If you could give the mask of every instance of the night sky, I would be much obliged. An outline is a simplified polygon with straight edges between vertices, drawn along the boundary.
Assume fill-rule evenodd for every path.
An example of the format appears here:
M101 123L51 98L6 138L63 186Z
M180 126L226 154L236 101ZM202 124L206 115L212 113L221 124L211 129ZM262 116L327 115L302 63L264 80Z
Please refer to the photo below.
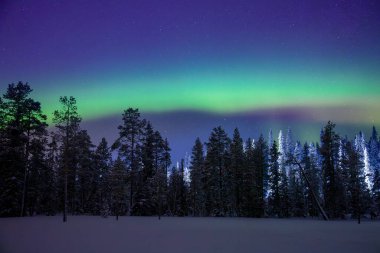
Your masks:
M0 90L3 94L8 83L27 80L34 90L33 97L41 102L45 113L51 118L53 110L59 108L58 99L60 95L71 95L77 98L79 111L84 120L83 125L93 137L95 144L105 135L110 143L116 138L122 111L129 107L137 107L171 143L175 161L189 152L196 137L200 136L205 141L212 127L222 125L230 134L237 125L245 138L249 136L256 138L262 132L266 137L269 128L275 130L292 128L295 138L303 140L317 140L321 127L330 119L337 124L339 133L351 137L361 129L368 134L372 125L380 126L380 2L376 0L306 1L242 1L234 0L196 1L164 0L156 1L44 0L1 0L0 5Z

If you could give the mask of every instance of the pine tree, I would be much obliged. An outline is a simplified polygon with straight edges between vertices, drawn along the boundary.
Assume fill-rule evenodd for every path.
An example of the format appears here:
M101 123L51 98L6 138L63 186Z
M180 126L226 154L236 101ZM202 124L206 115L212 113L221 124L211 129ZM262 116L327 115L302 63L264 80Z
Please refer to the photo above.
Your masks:
M370 171L370 164L368 151L365 140L364 134L362 132L358 132L360 133L355 137L354 144L355 142L355 148L358 153L360 157L361 162L363 166L363 168L365 175L365 182L367 186L368 190L372 188L372 184L371 180L373 172L374 171Z
M230 154L229 152L230 140L225 132L220 126L213 129L209 138L209 142L206 144L207 148L207 153L205 161L205 176L206 182L204 182L206 198L206 214L212 216L225 216L229 211L227 205L227 191L226 186L230 184L229 178L227 178L227 169L229 165L229 160Z
M76 212L83 214L99 214L100 209L97 202L96 193L97 192L99 175L96 169L95 170L93 145L89 136L86 130L81 130L76 137L75 144L75 148L77 159L77 168L75 177L76 179L76 197L74 200L76 203Z
M261 134L254 148L253 153L253 160L254 164L253 171L253 198L252 200L254 209L253 214L254 217L262 217L264 214L265 203L264 199L268 182L268 176L267 153L267 146L265 142L264 138Z
M318 209L314 202L312 190L316 193L318 192L318 186L317 182L318 182L315 162L315 158L310 150L313 146L312 144L308 145L306 142L303 147L302 159L302 163L304 167L305 176L309 178L310 186L306 184L305 183L305 188L304 192L305 196L305 215L313 217L318 216Z
M179 192L179 216L187 216L188 214L188 206L187 202L188 188L185 181L184 174L185 170L184 161L182 158L179 169L179 182L178 180L179 186L178 184Z
M31 141L30 148L30 154L28 188L28 197L25 204L26 210L30 215L39 214L44 214L51 215L55 213L54 202L56 201L55 190L55 181L53 170L48 165L46 154L47 139L46 138L42 139L35 139Z
M57 131L56 135L61 143L62 164L60 173L61 185L63 189L63 222L67 222L67 212L69 204L71 207L71 211L75 211L75 186L76 176L75 153L75 139L79 131L79 126L81 119L77 111L76 101L74 97L69 97L64 96L59 98L62 108L59 110L54 111L54 116L53 121L58 131ZM68 201L70 198L70 204Z
M289 192L290 212L292 216L301 217L305 215L305 201L304 197L305 193L304 191L305 185L303 177L297 165L293 163L289 162L286 164L289 168L288 172L289 178ZM289 151L287 156L287 160L289 161L290 158L296 159L296 161L302 161L303 157L302 156L302 149L301 142L297 141L293 151Z
M23 216L25 213L25 208L28 196L28 181L30 174L30 148L33 141L45 138L46 134L46 116L42 113L40 103L28 97L32 91L28 84L20 82L17 84L9 84L6 92L3 96L4 100L0 101L0 117L1 121L0 126L0 141L1 145L0 152L0 216L14 216L19 215Z
M188 190L184 178L184 161L183 158L177 168L175 167L172 168L169 179L168 194L168 210L171 215L178 216L185 216L188 214L187 195Z
M230 173L231 185L226 186L232 188L229 193L231 193L228 199L232 202L231 205L232 205L231 209L233 216L239 216L241 215L243 188L242 190L243 178L244 153L243 146L243 141L237 128L235 128L231 145L230 150L231 154L230 169Z
M110 190L111 186L109 183L110 170L112 165L112 161L110 149L107 142L105 138L102 138L101 141L97 147L94 156L94 162L96 166L98 178L98 185L96 195L97 203L97 207L102 217L106 217L110 215L111 209L110 211L111 201Z
M287 154L286 151L286 140L282 132L282 130L280 130L279 133L277 146L278 150L278 162L280 170L280 171L288 169L286 167ZM287 174L287 171L286 172Z
M256 179L255 175L256 171L256 165L259 157L255 153L255 149L252 144L252 141L249 137L245 145L245 157L243 174L242 189L243 193L242 198L242 212L243 216L250 217L254 217L256 213L256 209L254 208L260 207L255 205L258 200L258 186L256 183Z
M330 218L336 218L342 216L338 208L337 200L338 192L338 185L336 171L336 156L338 152L339 142L339 136L334 132L335 125L329 121L322 131L321 136L321 144L320 151L322 159L323 181L323 186L324 202L327 213Z
M366 186L364 170L363 169L363 165L360 157L360 153L352 146L351 142L346 142L345 147L347 156L343 162L345 167L348 169L348 178L349 182L348 186L349 198L351 212L354 218L358 218L358 222L360 223L360 219L362 214L368 209L369 205L368 201L369 197L368 194L368 190Z
M380 170L380 148L379 150L380 144L378 140L378 134L375 127L373 126L372 130L372 134L368 144L368 147L370 171L373 173L377 170Z
M202 180L204 171L204 154L203 145L200 139L197 138L194 145L192 149L191 161L190 170L190 192L191 198L190 205L193 216L204 216L204 200L205 198L203 190L203 184Z
M141 162L141 148L144 135L143 134L143 130L146 124L145 120L140 119L140 114L138 109L129 108L124 111L122 118L123 124L118 127L119 131L119 138L115 142L112 147L113 150L118 149L119 155L123 158L127 168L128 174L129 196L129 213L133 214L137 189L139 178L139 173Z
M42 207L47 215L55 215L58 210L58 198L57 179L60 162L59 157L59 151L58 144L56 140L57 138L54 133L51 133L51 141L47 144L46 151L46 162L47 170L44 172L48 175L45 176L50 179L46 183L46 188L43 192L42 203Z
M143 137L141 145L141 164L142 166L140 174L139 172L138 182L136 190L136 194L135 199L136 203L133 207L132 211L134 215L152 215L152 213L156 208L155 204L152 198L153 191L155 191L153 183L153 178L155 174L154 161L155 160L154 153L155 137L153 128L148 121L144 129Z
M380 215L380 172L379 170L375 170L375 172L373 176L373 181L372 196L371 216L376 216Z
M122 158L118 157L113 166L110 172L109 178L109 182L111 190L111 204L113 212L113 213L116 217L117 221L120 215L124 215L126 210L126 169L124 163L121 159Z
M162 163L163 161L163 168L161 177L161 181L159 183L159 197L160 197L159 201L160 201L158 213L160 218L162 213L166 210L168 209L168 201L167 197L168 187L168 169L171 164L171 159L169 143L167 139L165 139L163 143L163 158Z

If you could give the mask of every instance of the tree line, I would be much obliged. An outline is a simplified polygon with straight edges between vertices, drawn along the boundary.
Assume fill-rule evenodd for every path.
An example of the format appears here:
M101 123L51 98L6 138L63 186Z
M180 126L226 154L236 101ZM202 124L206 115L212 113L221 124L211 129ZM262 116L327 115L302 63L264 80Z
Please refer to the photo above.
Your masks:
M321 131L319 143L301 143L294 140L290 128L285 135L280 131L278 138L274 138L271 130L266 141L262 134L257 140L250 139L243 140L236 128L231 139L221 126L214 128L205 144L198 137L193 146L189 166L183 160L176 166L172 166L169 143L147 120L141 118L138 109L129 108L123 112L118 138L109 145L104 137L97 146L93 144L87 131L82 129L75 98L63 96L59 98L60 106L53 114L54 131L48 132L47 117L42 112L40 103L30 97L32 90L28 83L10 84L0 101L0 216L53 215L63 213L63 220L67 221L67 214L78 215L122 216L127 215L150 216L226 216L249 217L319 217L322 209L330 219L343 218L359 218L364 215L374 216L380 213L380 142L374 127L368 143L361 132L353 140L337 135L334 123L328 122Z

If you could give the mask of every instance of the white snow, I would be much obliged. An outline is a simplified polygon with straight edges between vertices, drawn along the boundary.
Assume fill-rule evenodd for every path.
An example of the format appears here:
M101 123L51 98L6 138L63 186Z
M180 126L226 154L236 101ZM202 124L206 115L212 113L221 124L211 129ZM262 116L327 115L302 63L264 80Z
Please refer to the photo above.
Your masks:
M39 217L15 218L0 218L0 253L7 253L80 253L121 253L156 252L174 253L251 252L289 252L293 253L302 252L346 253L355 252L365 253L370 252L376 253L380 252L380 221L364 221L360 225L353 221L334 221L287 219L214 218L187 218L164 217L160 220L155 217L120 217L118 222L112 216L106 219L98 217L80 216L68 216L68 223L62 223L61 216L47 217Z

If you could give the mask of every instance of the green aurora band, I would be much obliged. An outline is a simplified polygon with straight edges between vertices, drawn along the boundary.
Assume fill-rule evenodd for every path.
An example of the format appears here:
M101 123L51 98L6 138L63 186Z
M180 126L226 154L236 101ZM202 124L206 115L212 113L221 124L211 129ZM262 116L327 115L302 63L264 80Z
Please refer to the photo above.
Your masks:
M313 111L314 120L319 121L329 118L338 122L351 123L364 123L371 124L380 120L378 112L380 88L379 76L376 72L354 70L349 68L341 69L316 70L311 67L284 67L280 70L262 67L229 67L224 66L216 68L194 68L190 70L185 68L175 71L168 71L157 74L140 73L133 76L127 74L111 72L96 76L85 76L65 78L59 81L51 80L42 82L52 85L45 85L43 91L35 87L34 96L41 101L45 113L49 115L59 107L57 95L71 95L77 98L79 110L84 119L95 119L112 115L119 114L128 107L136 107L145 112L164 112L180 110L188 110L215 113L219 114L250 113L266 109L287 108L300 109ZM332 108L340 110L330 110Z

